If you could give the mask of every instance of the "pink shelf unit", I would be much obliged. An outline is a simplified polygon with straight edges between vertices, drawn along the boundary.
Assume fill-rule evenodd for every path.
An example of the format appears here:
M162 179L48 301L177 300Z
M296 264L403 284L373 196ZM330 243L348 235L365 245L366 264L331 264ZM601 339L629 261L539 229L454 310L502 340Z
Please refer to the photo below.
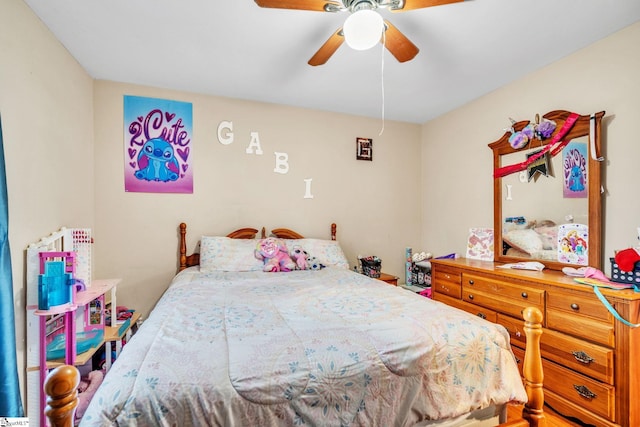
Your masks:
M115 289L121 279L109 279L105 280L93 280L90 288L78 292L74 291L74 304L63 306L66 308L54 307L49 310L36 310L35 314L40 316L40 380L42 385L48 371L46 355L47 351L47 342L60 333L65 333L66 348L65 355L65 364L74 365L76 361L76 315L78 310L84 310L83 321L85 331L100 329L104 331L105 323L104 313L105 301L104 295L111 290L111 300L115 299ZM100 309L99 314L99 323L95 323L91 318L91 310L90 305L99 300ZM41 385L40 396L41 409L40 426L46 426L46 420L44 416L44 404L46 397ZM56 315L51 322L47 325L47 317ZM59 319L61 312L64 317L62 324ZM53 334L47 334L47 329L52 330Z

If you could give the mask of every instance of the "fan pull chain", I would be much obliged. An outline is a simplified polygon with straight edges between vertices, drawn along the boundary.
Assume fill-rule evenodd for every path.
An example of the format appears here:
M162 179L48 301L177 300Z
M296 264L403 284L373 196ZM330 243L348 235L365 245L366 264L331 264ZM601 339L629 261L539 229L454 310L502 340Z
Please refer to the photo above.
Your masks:
M379 137L383 134L385 125L385 99L384 76L384 57L386 41L386 31L383 31L382 39L381 60L381 97L382 103L381 107L382 121L382 127L379 133Z

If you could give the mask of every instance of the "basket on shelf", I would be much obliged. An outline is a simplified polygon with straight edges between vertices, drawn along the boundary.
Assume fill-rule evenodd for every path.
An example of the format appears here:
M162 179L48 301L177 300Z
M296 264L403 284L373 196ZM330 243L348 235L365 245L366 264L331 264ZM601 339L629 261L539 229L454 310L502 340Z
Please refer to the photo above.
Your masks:
M376 278L380 278L381 268L381 260L375 256L373 257L360 258L361 267L362 269L362 273L369 277Z
M626 272L620 269L614 258L610 258L611 266L611 280L615 282L622 283L630 284L634 285L634 289L640 292L640 262L637 262L634 266L634 270L630 272Z

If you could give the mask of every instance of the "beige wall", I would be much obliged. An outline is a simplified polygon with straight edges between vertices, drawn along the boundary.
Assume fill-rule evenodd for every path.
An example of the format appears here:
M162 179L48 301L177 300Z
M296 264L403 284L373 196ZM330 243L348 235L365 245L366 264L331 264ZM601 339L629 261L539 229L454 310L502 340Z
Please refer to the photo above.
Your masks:
M584 115L606 110L603 129L604 152L606 159L603 169L605 193L604 197L604 240L605 272L610 270L608 259L617 250L637 245L636 228L640 226L640 197L636 196L640 176L638 166L640 154L636 125L640 116L640 85L638 74L640 67L640 56L637 46L640 41L640 22L629 27L576 53L528 75L456 110L423 125L422 139L423 183L438 183L424 189L422 232L423 239L435 253L456 252L464 254L468 229L472 227L493 227L492 154L487 144L500 138L510 124L509 117L519 120L534 119L535 115L562 108ZM517 59L526 67L526 57Z
M268 228L289 227L309 237L329 238L330 222L337 222L338 237L352 266L358 254L375 254L382 258L384 271L403 275L403 255L405 246L417 246L420 241L420 126L387 121L380 137L381 120L364 118L261 103L150 88L97 80L95 84L95 158L96 226L94 231L95 277L120 277L124 279L118 290L119 302L142 311L145 316L166 287L177 266L178 225L182 220L188 224L189 251L193 250L200 234L223 235L239 227ZM123 123L123 98L125 94L191 102L193 106L193 146L194 194L162 194L128 193L124 192ZM355 160L355 137L373 138L373 162ZM217 141L217 127L221 121L233 121L234 142L227 146ZM290 170L286 175L274 173L276 151L288 153ZM263 155L246 154L251 132L258 132ZM312 178L312 199L304 199L306 178Z
M0 112L4 142L9 203L9 238L11 249L15 304L17 345L20 378L24 395L25 334L25 250L29 244L43 236L64 226L93 227L94 209L93 177L94 173L93 148L93 81L33 14L22 0L3 0L0 4Z

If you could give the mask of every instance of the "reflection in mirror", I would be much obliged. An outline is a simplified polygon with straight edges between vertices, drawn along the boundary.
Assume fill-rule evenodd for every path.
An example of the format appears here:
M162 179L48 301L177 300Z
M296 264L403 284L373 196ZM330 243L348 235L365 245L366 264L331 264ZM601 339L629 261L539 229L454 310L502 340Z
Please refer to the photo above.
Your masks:
M585 137L575 139L559 154L537 167L503 177L502 224L503 254L520 258L532 258L542 260L560 261L559 257L564 257L564 262L582 265L588 265L589 234L562 239L558 242L558 230L580 229L579 224L587 228L588 220L588 163L586 159L586 145L589 140ZM513 153L503 156L503 163L508 164L519 163L535 152L539 151L539 147Z
M555 122L557 126L552 137L543 140L533 138L521 149L514 148L509 142L512 133L508 132L499 140L489 145L494 152L494 173L501 168L526 162L529 157L545 148L556 155L548 154L517 171L494 178L494 200L495 260L499 262L514 262L526 260L541 261L547 268L560 269L564 266L592 266L601 269L601 230L600 163L597 158L600 152L600 123L604 112L594 115L592 124L590 116L577 116L572 127L565 126L571 113L564 111L554 111L543 116ZM516 132L528 125L528 120L513 125ZM561 139L556 135L565 131L566 137ZM562 140L567 144L559 148Z

